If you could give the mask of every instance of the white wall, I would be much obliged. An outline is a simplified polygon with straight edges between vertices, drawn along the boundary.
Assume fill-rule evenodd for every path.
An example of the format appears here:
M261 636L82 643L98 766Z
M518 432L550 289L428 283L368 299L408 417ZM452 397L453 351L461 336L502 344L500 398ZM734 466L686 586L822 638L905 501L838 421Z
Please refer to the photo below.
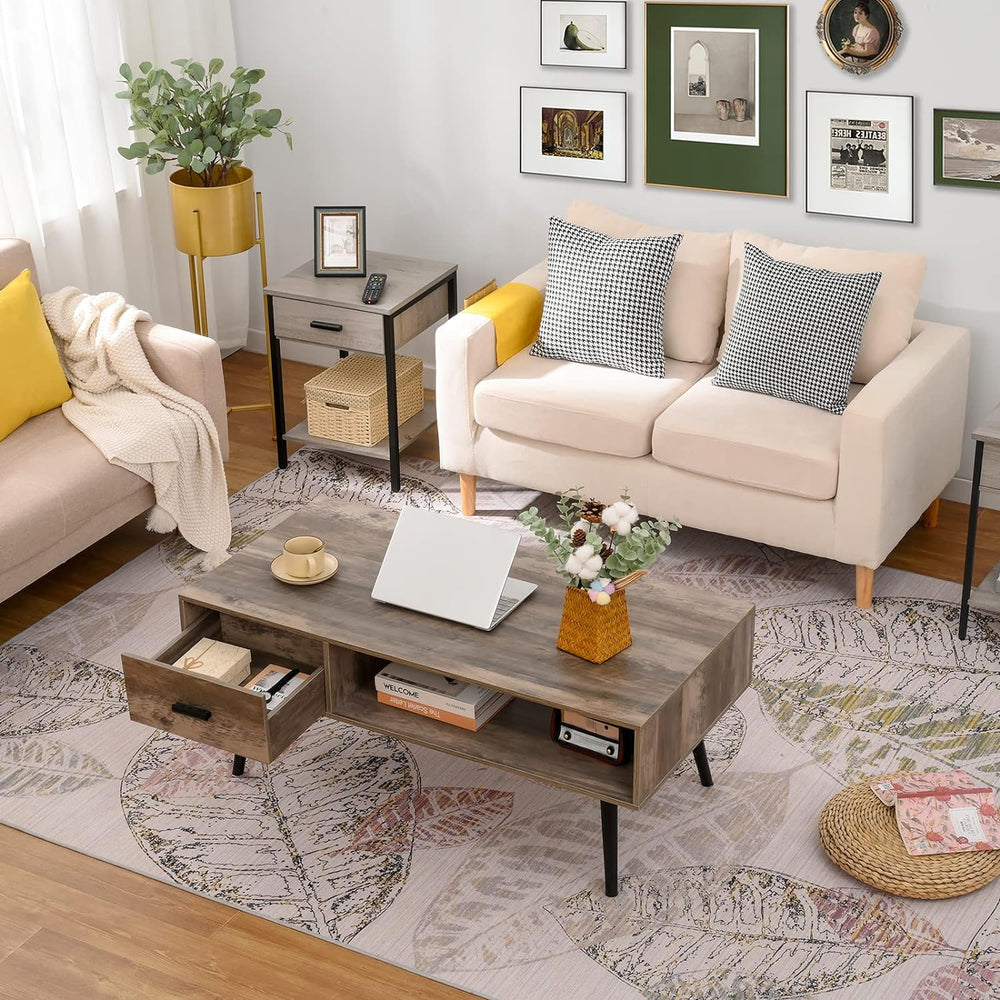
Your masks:
M1000 191L933 187L932 108L1000 109L996 72L996 30L1000 25L997 0L961 0L961 46L942 48L943 5L920 0L899 4L906 28L900 50L888 66L868 77L851 76L826 59L814 32L820 0L792 0L790 14L791 129L790 136L791 198L785 200L643 186L643 4L629 2L627 71L539 67L539 0L362 0L232 0L239 60L269 71L263 85L266 104L279 106L295 120L293 153L279 140L259 140L249 153L265 200L270 271L276 276L312 257L311 215L314 204L367 205L369 247L458 262L460 297L495 276L501 283L544 256L547 218L578 196L655 223L706 230L753 229L798 242L886 250L920 250L930 258L921 315L970 327L973 332L973 363L967 418L974 424L1000 402ZM806 89L916 95L916 225L804 214L804 96ZM629 92L629 183L619 184L518 174L519 89L520 85L620 90ZM967 444L960 477L971 476L971 444ZM432 349L425 336L421 349L429 360ZM259 304L254 325L262 327Z

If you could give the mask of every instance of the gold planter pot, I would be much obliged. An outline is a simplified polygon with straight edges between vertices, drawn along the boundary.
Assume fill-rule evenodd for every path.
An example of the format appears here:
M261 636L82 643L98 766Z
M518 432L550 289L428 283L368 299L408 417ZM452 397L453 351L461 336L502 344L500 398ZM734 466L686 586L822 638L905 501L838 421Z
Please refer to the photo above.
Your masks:
M169 178L173 210L173 218L176 246L183 253L197 257L226 256L244 252L252 248L257 240L256 234L253 172L249 168L238 166L230 168L226 183L220 186L205 187L197 175L192 175L185 169L176 170Z
M592 601L585 590L567 587L561 623L556 645L560 649L594 663L602 663L630 646L632 642L625 589L617 590L612 594L610 603L602 606Z

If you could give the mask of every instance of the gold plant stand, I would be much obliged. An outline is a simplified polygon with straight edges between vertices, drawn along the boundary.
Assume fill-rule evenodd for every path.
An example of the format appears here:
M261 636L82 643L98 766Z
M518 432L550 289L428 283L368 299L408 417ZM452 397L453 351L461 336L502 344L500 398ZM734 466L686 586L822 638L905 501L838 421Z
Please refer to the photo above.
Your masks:
M261 192L255 192L256 217L250 244L242 249L205 254L201 210L197 208L191 210L190 230L197 252L188 254L189 270L195 333L205 336L209 335L204 266L205 257L230 256L236 253L241 253L255 245L259 248L259 254L262 288L268 287L264 219ZM271 333L269 316L265 301L264 316L269 395L270 402L227 406L227 413L267 410L271 412L272 436L275 440L277 430L275 412L273 381L271 377Z

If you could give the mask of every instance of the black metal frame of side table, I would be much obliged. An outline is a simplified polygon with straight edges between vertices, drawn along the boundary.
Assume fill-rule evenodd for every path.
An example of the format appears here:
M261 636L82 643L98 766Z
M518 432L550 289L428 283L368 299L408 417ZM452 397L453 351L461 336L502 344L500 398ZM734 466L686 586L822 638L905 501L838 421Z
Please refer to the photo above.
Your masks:
M401 488L400 457L396 374L396 357L394 324L395 318L413 306L413 301L395 312L383 316L383 348L386 370L386 378L390 476L392 492L399 492ZM278 467L284 469L288 464L283 388L283 374L281 366L280 340L274 332L273 296L265 293L268 335L271 351L271 377L275 412L275 430ZM457 284L457 272L453 274L428 288L421 298L431 294L443 285L447 285L449 319L458 313Z
M971 595L975 556L976 539L979 511L979 505L984 448L984 442L977 439L976 444L970 503L966 553L959 623L959 639L963 641L966 637L969 615L969 603Z

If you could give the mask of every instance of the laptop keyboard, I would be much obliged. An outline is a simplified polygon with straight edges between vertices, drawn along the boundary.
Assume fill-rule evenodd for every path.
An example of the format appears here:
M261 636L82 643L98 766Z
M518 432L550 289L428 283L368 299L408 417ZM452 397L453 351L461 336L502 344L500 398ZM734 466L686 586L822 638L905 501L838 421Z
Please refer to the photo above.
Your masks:
M493 617L490 628L494 627L504 615L519 602L516 598L501 596Z

